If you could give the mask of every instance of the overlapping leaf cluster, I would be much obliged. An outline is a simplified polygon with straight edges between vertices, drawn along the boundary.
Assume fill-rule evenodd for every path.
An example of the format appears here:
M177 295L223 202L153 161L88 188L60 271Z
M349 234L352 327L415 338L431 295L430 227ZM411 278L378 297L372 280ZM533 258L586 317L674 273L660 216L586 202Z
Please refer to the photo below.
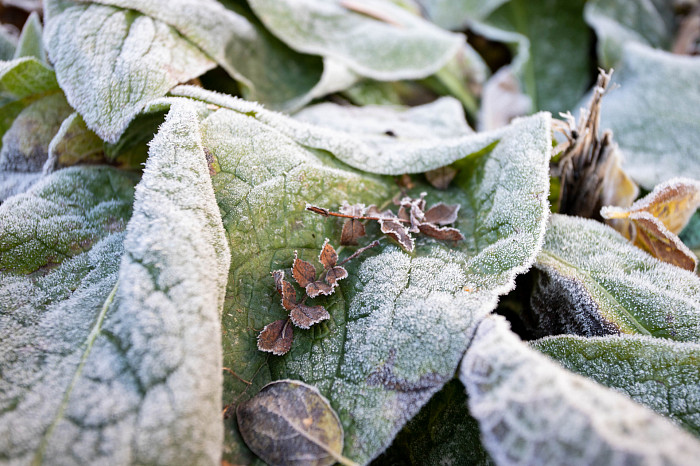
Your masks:
M15 464L252 464L263 458L270 463L587 464L692 464L700 455L700 279L697 274L700 122L700 10L693 2L576 0L412 1L371 0L44 0L22 28L0 27L0 462ZM0 4L0 23L26 8L35 11L38 1Z

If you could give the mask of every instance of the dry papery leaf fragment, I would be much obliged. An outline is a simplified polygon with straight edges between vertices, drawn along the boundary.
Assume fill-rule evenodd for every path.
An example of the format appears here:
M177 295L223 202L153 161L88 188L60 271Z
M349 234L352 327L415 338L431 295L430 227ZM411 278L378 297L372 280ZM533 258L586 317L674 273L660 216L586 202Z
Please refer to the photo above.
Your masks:
M689 248L684 245L677 235L686 225L700 204L700 181L687 178L674 178L654 187L653 191L627 208L611 206L606 206L601 209L601 216L609 221L612 226L636 245L661 260L693 272L697 265L697 258Z
M601 221L600 210L605 205L629 206L639 193L638 185L622 170L620 153L611 131L606 130L599 136L601 99L611 90L609 86L613 71L608 72L600 71L589 106L581 109L578 124L573 116L568 112L561 115L567 121L553 120L553 129L565 137L565 141L553 148L553 155L561 153L559 163L553 169L553 175L560 177L559 213L589 218Z
M248 447L264 461L271 465L301 465L328 466L337 462L348 466L357 464L342 456L344 433L338 416L317 388L299 381L289 380L278 380L270 383L263 387L257 395L238 405L236 415L240 432Z
M362 204L350 205L345 200L341 206L340 212L334 212L328 209L307 204L306 210L325 216L333 216L347 219L343 227L343 236L354 241L360 236L351 236L356 226L348 226L350 222L359 222L363 220L375 221L379 223L381 232L398 242L403 249L409 252L413 251L415 243L411 233L421 233L439 240L452 241L459 241L464 239L463 235L457 228L444 226L456 222L460 205L449 205L439 202L426 211L425 197L428 193L422 192L418 198L413 198L406 196L396 203L399 207L397 215L389 209L383 210L374 205L366 207ZM365 232L363 225L361 232ZM343 243L341 238L341 244L353 244Z
M305 304L307 299L322 296L328 296L334 293L339 281L347 277L349 273L342 265L355 258L368 249L379 245L377 240L359 249L338 264L338 253L326 238L319 255L319 261L325 269L318 278L316 268L310 263L299 258L296 250L294 254L294 259L292 265L292 275L295 280L304 290L306 294L301 301L297 301L297 292L293 284L285 280L285 270L275 270L271 272L276 290L281 296L282 307L290 313L288 318L275 321L265 326L258 336L257 346L260 351L270 352L278 356L286 354L291 348L293 340L293 325L303 329L308 329L313 325L330 318L328 311L321 305L310 306Z

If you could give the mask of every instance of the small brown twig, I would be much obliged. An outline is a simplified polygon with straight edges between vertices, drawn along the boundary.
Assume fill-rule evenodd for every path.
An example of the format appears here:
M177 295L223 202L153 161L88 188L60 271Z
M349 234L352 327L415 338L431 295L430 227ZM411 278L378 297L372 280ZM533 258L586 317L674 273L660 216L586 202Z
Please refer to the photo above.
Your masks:
M362 216L357 216L330 211L331 210L327 209L307 204L306 210L325 216L330 216L353 219L360 220L370 220L374 221L387 220L395 221L405 223L410 223L410 220L402 219L395 217L384 217Z
M355 258L367 250L375 247L380 245L378 244L380 244L379 240L374 240L373 242L361 248L356 251L351 255L336 265L340 266L344 265L346 263Z

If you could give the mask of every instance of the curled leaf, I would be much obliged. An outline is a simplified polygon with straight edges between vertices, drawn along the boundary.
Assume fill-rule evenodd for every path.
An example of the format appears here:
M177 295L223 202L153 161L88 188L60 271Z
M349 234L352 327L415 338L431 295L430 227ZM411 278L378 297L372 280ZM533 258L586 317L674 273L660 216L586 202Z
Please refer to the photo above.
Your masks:
M659 259L691 271L695 270L697 258L682 242L677 235L685 226L700 204L700 181L684 178L675 178L657 186L652 192L628 208L609 206L603 207L600 212L602 217L611 221L611 225L642 249L647 251Z
M399 221L388 218L379 220L381 232L394 239L400 244L402 248L409 252L413 251L414 247L414 240L410 235L408 229L401 223Z
M266 385L256 396L238 406L237 411L237 419L240 432L248 447L267 463L274 465L278 464L328 466L336 462L346 464L353 464L341 455L343 444L343 430L339 418L328 402L316 388L299 381L279 380Z
M289 324L289 320L285 319L281 319L273 322L264 327L258 337L257 346L260 351L270 352L278 356L284 355L290 350L293 339L293 326Z
M282 270L276 270L270 273L273 277L275 284L276 289L279 294L282 294L283 288L284 271Z
M311 325L330 318L329 313L321 306L306 306L303 302L299 303L296 299L296 292L292 284L281 279L282 295L282 304L284 308L290 311L290 318L293 323L301 328L308 329ZM320 286L325 286L331 291L323 294L331 294L333 287L320 281L307 283L307 294L311 297L317 296L321 291ZM295 257L295 269L297 269L298 261L304 262ZM316 293L313 295L309 292L309 288ZM306 263L312 268L314 267L306 261ZM289 343L291 346L291 335Z

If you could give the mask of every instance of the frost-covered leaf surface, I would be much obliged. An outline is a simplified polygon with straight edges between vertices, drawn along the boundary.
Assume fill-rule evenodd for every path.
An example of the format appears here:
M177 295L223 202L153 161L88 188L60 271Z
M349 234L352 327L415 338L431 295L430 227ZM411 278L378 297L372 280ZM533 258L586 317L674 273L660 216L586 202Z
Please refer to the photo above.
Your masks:
M53 71L34 57L23 57L7 62L0 62L0 133L2 140L0 151L0 202L11 196L25 191L40 178L40 171L47 158L49 144L62 121L71 111L63 95L60 91Z
M685 465L694 463L700 453L700 442L668 420L622 395L566 370L528 346L509 330L508 325L501 316L486 318L479 326L461 365L460 378L467 388L470 411L479 422L485 447L498 464L559 464L576 465L599 464L662 464Z
M189 97L254 115L256 119L271 127L303 146L329 152L342 162L358 169L372 173L394 175L425 172L454 162L469 155L489 150L495 146L498 151L523 150L541 150L543 141L540 136L549 127L550 115L542 113L515 121L513 125L499 130L483 133L468 133L468 127L462 124L464 116L451 99L438 101L428 105L408 110L400 108L388 109L346 109L330 104L327 108L329 115L325 122L314 106L302 113L302 118L318 124L311 124L290 119L277 113L269 111L254 103L209 92L190 86L180 86L172 91L173 95ZM423 138L420 142L408 138L408 127L423 134L450 134L449 138ZM447 113L452 122L445 128L441 117L427 118L427 111L438 108ZM365 117L373 119L377 124L370 134L362 132L363 136L357 137L363 127L368 130L368 125L362 122ZM397 134L393 133L392 127L397 128ZM505 144L496 145L499 140Z
M193 113L181 112L168 119L151 146L151 155L135 195L134 214L126 227L132 204L134 177L110 168L67 168L50 175L28 193L14 197L0 207L7 220L2 221L2 285L1 292L3 359L10 364L3 368L1 450L11 462L93 463L218 464L221 452L222 428L220 420L221 383L220 316L229 255ZM17 207L24 202L26 214Z
M639 0L635 1L617 0L593 0L587 2L584 10L586 22L594 29L597 36L597 49L599 62L604 68L617 67L622 57L624 45L629 42L634 42L665 50L670 49L675 29L674 24L674 3L666 0Z
M232 258L224 317L224 365L234 373L225 379L224 400L228 412L272 379L293 378L317 386L340 416L346 435L344 455L364 463L384 450L401 426L451 377L468 341L469 331L477 320L494 308L497 296L512 288L514 275L528 267L539 247L548 210L545 199L537 193L546 193L550 141L549 115L540 115L513 125L513 137L504 137L488 149L469 155L458 161L460 172L446 192L420 185L412 195L427 190L429 202L461 205L455 225L467 238L460 242L442 242L423 237L417 239L415 252L410 256L389 240L346 265L349 274L332 296L315 298L307 305L323 305L332 317L308 330L295 329L292 349L282 358L258 351L256 338L263 326L286 317L270 271L291 268L295 250L302 260L315 261L326 238L339 238L343 222L304 211L307 203L337 209L343 202L381 205L399 192L392 178L358 172L318 147L336 147L329 142L334 134L261 109L246 102L199 91L197 96L223 107L201 121L202 142L208 155L213 184L231 247ZM228 420L224 459L233 462L250 461L250 455L241 442L234 419ZM368 225L368 239L380 236L377 225ZM353 250L340 252L343 259Z
M188 41L217 63L241 85L245 97L279 109L291 110L300 107L315 97L337 90L334 86L350 80L343 67L324 61L319 57L295 52L268 31L241 1L227 0L220 2L213 0L161 0L144 2L140 0L95 0L99 3L136 10L151 18L169 25Z
M697 381L700 370L700 345L693 343L682 343L642 336L582 338L583 337L565 335L545 338L531 342L534 348L556 360L566 368L628 395L634 400L673 420L696 436L700 438L700 386Z
M413 419L411 419L396 437L389 448L373 462L372 466L415 464L434 466L443 465L490 465L494 464L481 442L478 422L470 414L464 385L455 379L449 382L437 393L430 400Z
M554 214L551 219L545 238L545 243L535 265L539 272L532 302L536 317L535 325L542 336L560 333L570 333L590 336L614 333L642 334L682 341L700 342L700 280L695 274L662 262L637 248L611 228L594 221Z
M27 20L23 28L14 53L14 58L29 57L34 57L46 64L46 56L43 44L42 35L42 28L39 15L34 11Z
M650 190L657 184L677 176L700 179L700 154L697 149L700 145L700 58L675 55L639 44L631 43L625 47L619 71L612 79L621 86L603 99L601 107L601 129L613 129L615 139L624 153L623 167L628 174L643 187Z
M167 24L134 11L94 4L78 4L64 0L48 0L46 4L46 33L44 39L50 60L54 64L57 77L69 103L79 112L89 127L107 142L115 142L133 119L150 100L161 96L176 85L198 76L215 66L214 62L202 51Z
M384 81L427 77L442 68L459 50L464 40L463 36L445 31L387 0L360 1L344 0L315 1L311 0L250 0L249 4L268 29L295 50L336 60L360 75Z

